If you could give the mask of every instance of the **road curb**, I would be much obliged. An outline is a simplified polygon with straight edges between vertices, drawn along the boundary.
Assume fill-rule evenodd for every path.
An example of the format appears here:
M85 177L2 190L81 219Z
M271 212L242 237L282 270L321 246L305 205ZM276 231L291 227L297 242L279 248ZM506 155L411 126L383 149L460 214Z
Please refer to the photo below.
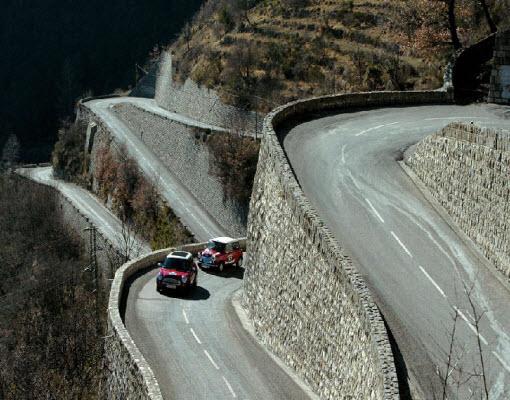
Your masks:
M506 280L491 262L483 255L474 241L459 227L446 210L432 194L426 186L405 162L406 161L398 161L400 166L411 180L424 196L429 203L447 224L459 237L464 244L470 249L480 263L504 286L506 290L510 292L510 281Z
M312 400L319 400L319 398L305 382L290 368L279 358L267 349L255 334L255 330L246 310L241 305L242 288L241 288L234 292L231 298L231 303L238 321L254 342L258 344L263 351L285 372L308 396Z

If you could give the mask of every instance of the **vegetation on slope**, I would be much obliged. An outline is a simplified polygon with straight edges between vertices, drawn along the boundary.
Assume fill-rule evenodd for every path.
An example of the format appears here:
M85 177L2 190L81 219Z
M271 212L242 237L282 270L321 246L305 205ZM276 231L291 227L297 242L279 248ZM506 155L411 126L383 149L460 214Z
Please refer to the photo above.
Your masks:
M191 24L185 26L179 38L170 48L174 55L178 80L190 77L201 84L218 89L226 102L266 112L273 104L280 104L296 98L345 91L437 88L442 84L443 68L453 50L452 41L449 31L448 4L455 2L442 0L264 0L212 0L204 3ZM481 1L457 0L455 10L457 30L462 45L468 45L487 35L490 29L485 20ZM510 24L510 0L493 0L490 9L495 22L502 28ZM254 95L264 98L267 102L258 101Z
M106 317L102 310L100 319L96 318L96 309L105 310L105 304L99 304L93 290L91 273L83 270L89 263L78 238L63 224L55 190L13 175L0 174L0 259L2 263L0 270L0 399L95 399L98 395L97 391L102 375L101 364Z

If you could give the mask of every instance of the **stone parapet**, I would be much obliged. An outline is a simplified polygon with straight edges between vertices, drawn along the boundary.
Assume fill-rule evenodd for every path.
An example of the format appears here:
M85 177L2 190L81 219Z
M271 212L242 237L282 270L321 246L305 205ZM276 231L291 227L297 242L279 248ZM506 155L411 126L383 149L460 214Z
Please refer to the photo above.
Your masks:
M346 254L315 211L301 189L283 149L280 128L317 115L363 108L441 103L453 101L451 90L423 92L382 92L336 95L297 101L278 108L269 114L264 121L264 133L250 206L248 221L248 259L246 263L243 302L253 321L256 333L264 344L288 365L323 399L351 398L356 399L400 399L394 360L383 319L356 267Z
M447 211L454 221L480 249L483 254L508 281L510 277L510 222L508 218L510 211L510 132L486 129L473 125L455 123L449 125L436 134L430 136L420 142L415 151L409 158L408 163L416 174L430 190L433 195Z

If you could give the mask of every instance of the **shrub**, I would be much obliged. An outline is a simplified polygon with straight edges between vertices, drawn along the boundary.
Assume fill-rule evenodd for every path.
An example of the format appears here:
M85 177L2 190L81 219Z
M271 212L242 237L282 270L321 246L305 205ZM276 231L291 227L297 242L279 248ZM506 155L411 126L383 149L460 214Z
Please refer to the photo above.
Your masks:
M77 181L81 180L85 161L84 150L87 126L85 122L79 121L72 123L65 121L59 131L57 144L56 142L52 155L52 162L55 174L60 178L69 181Z
M7 400L22 399L99 399L98 388L102 378L101 363L104 345L103 339L106 322L104 312L98 320L96 311L105 309L100 297L91 291L91 275L81 272L89 263L79 239L67 229L62 220L56 193L50 188L13 175L1 174L0 179L0 257L2 264L0 271L0 295L2 299L0 309L0 398Z
M227 198L237 201L240 206L246 208L248 207L258 160L259 143L251 138L237 136L226 133L212 135L207 142L210 148L212 153L210 169L213 174L218 177L223 186Z

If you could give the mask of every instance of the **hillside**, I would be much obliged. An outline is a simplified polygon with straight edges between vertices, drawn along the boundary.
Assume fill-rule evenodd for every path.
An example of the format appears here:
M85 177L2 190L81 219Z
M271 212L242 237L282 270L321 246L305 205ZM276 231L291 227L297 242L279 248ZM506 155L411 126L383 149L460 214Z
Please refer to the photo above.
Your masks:
M191 23L186 25L178 39L170 46L176 67L177 79L184 80L188 77L205 86L218 89L226 101L232 104L265 110L295 98L341 91L422 89L439 87L442 83L443 69L453 50L449 34L447 4L442 1L410 0L404 2L399 0L271 0L210 0L204 4ZM489 30L478 2L457 1L456 15L459 35L463 45L468 45L487 35ZM492 1L491 13L499 27L509 24L509 0ZM255 95L265 99L267 103L256 100Z

